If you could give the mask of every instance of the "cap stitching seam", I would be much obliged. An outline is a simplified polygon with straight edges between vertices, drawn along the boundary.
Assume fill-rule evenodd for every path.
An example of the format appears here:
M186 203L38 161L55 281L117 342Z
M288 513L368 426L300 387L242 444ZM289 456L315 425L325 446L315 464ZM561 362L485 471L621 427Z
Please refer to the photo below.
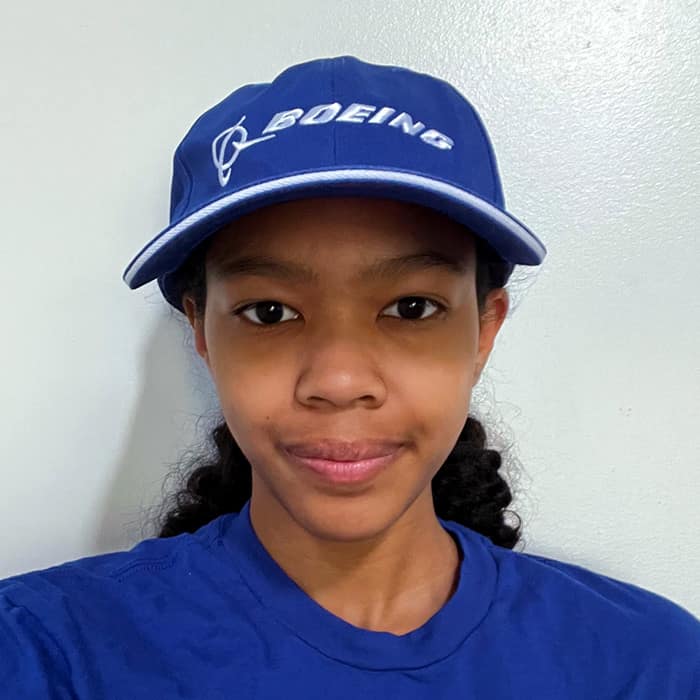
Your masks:
M331 98L334 103L337 98L335 81L336 77L335 64L331 61ZM337 139L338 133L336 124L334 121L332 125L333 135L333 149L332 156L334 164L337 164ZM344 58L340 60L344 62Z
M176 157L185 172L186 172L188 180L188 186L186 202L184 209L185 212L189 206L192 194L194 179L191 171L189 167L180 154L178 149L176 151Z

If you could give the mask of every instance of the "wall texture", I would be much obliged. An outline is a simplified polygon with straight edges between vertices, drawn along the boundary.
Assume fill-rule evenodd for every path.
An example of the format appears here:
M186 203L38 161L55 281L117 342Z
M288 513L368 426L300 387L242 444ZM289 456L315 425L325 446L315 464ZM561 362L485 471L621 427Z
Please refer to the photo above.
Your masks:
M492 135L510 209L538 233L550 251L541 269L518 268L512 290L514 304L475 396L475 408L514 442L519 465L511 465L517 498L513 508L526 520L525 550L570 561L660 592L700 616L697 490L700 483L700 305L697 294L700 136L698 91L700 4L689 0L439 2L272 0L262 4L207 0L38 3L30 1L4 6L0 26L0 60L5 67L0 92L2 301L0 472L0 577L130 545L144 536L145 508L159 500L164 475L206 425L197 418L215 411L212 388L182 324L165 305L155 283L131 293L120 278L131 256L167 223L171 153L196 116L244 82L267 81L292 62L347 52L370 61L401 64L446 77L476 105Z

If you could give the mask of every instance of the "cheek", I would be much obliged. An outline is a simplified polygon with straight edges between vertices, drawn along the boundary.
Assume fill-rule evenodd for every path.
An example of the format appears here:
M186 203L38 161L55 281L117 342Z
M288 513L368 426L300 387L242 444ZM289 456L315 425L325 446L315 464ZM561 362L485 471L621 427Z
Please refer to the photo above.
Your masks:
M398 412L415 430L420 463L433 474L438 470L452 450L467 419L471 403L474 370L478 349L478 337L465 324L453 328L453 332L445 334L441 342L435 342L431 348L422 351L418 360L415 355L408 354L403 357L400 371L393 375L393 391L398 398Z
M281 413L289 410L291 403L292 386L289 368L284 369L284 363L263 364L247 359L241 363L242 358L231 358L230 363L219 363L216 367L215 383L223 414L236 440L241 447L258 442L263 432L269 433L279 421Z
M420 372L403 393L401 410L406 419L415 423L418 440L418 448L422 454L422 458L430 470L437 471L451 451L467 418L470 407L473 369L462 358L450 364L446 362L422 367ZM410 390L410 395L405 394Z
M464 325L453 324L450 331L446 326L445 331L419 347L404 348L400 356L401 370L395 379L405 386L410 386L413 395L423 397L423 401L441 405L443 410L449 410L452 404L462 405L469 397L472 386L472 378L478 351L478 337Z
M286 425L293 405L293 383L294 369L288 356L285 360L278 352L275 361L265 352L243 353L240 344L235 352L230 345L225 352L217 352L211 367L223 416L236 443L255 470L266 471L279 459L275 446L279 441L280 426Z

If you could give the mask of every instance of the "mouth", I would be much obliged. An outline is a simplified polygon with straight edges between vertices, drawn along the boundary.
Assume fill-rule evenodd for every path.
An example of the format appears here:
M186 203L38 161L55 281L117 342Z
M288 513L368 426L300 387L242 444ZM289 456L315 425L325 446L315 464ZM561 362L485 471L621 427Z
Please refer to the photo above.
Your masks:
M380 439L349 441L342 441L325 438L322 439L285 445L285 449L292 454L299 457L334 461L339 462L353 462L378 458L393 454L403 443L394 440Z
M325 482L333 484L362 484L372 480L395 460L401 450L400 446L395 446L389 450L386 446L382 449L382 453L362 459L346 459L342 460L311 456L303 456L286 448L285 450L292 463Z

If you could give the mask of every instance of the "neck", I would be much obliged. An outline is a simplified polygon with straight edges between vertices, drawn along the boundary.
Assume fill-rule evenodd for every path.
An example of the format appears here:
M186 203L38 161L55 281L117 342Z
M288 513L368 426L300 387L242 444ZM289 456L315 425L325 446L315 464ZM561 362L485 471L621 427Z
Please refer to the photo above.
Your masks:
M250 514L252 524L258 538L268 552L291 579L322 607L353 625L364 629L404 634L418 628L434 615L455 592L459 579L460 553L454 540L437 519L430 499L421 497L397 520L381 532L368 539L347 541L323 539L310 532L293 519L286 509L251 499Z

